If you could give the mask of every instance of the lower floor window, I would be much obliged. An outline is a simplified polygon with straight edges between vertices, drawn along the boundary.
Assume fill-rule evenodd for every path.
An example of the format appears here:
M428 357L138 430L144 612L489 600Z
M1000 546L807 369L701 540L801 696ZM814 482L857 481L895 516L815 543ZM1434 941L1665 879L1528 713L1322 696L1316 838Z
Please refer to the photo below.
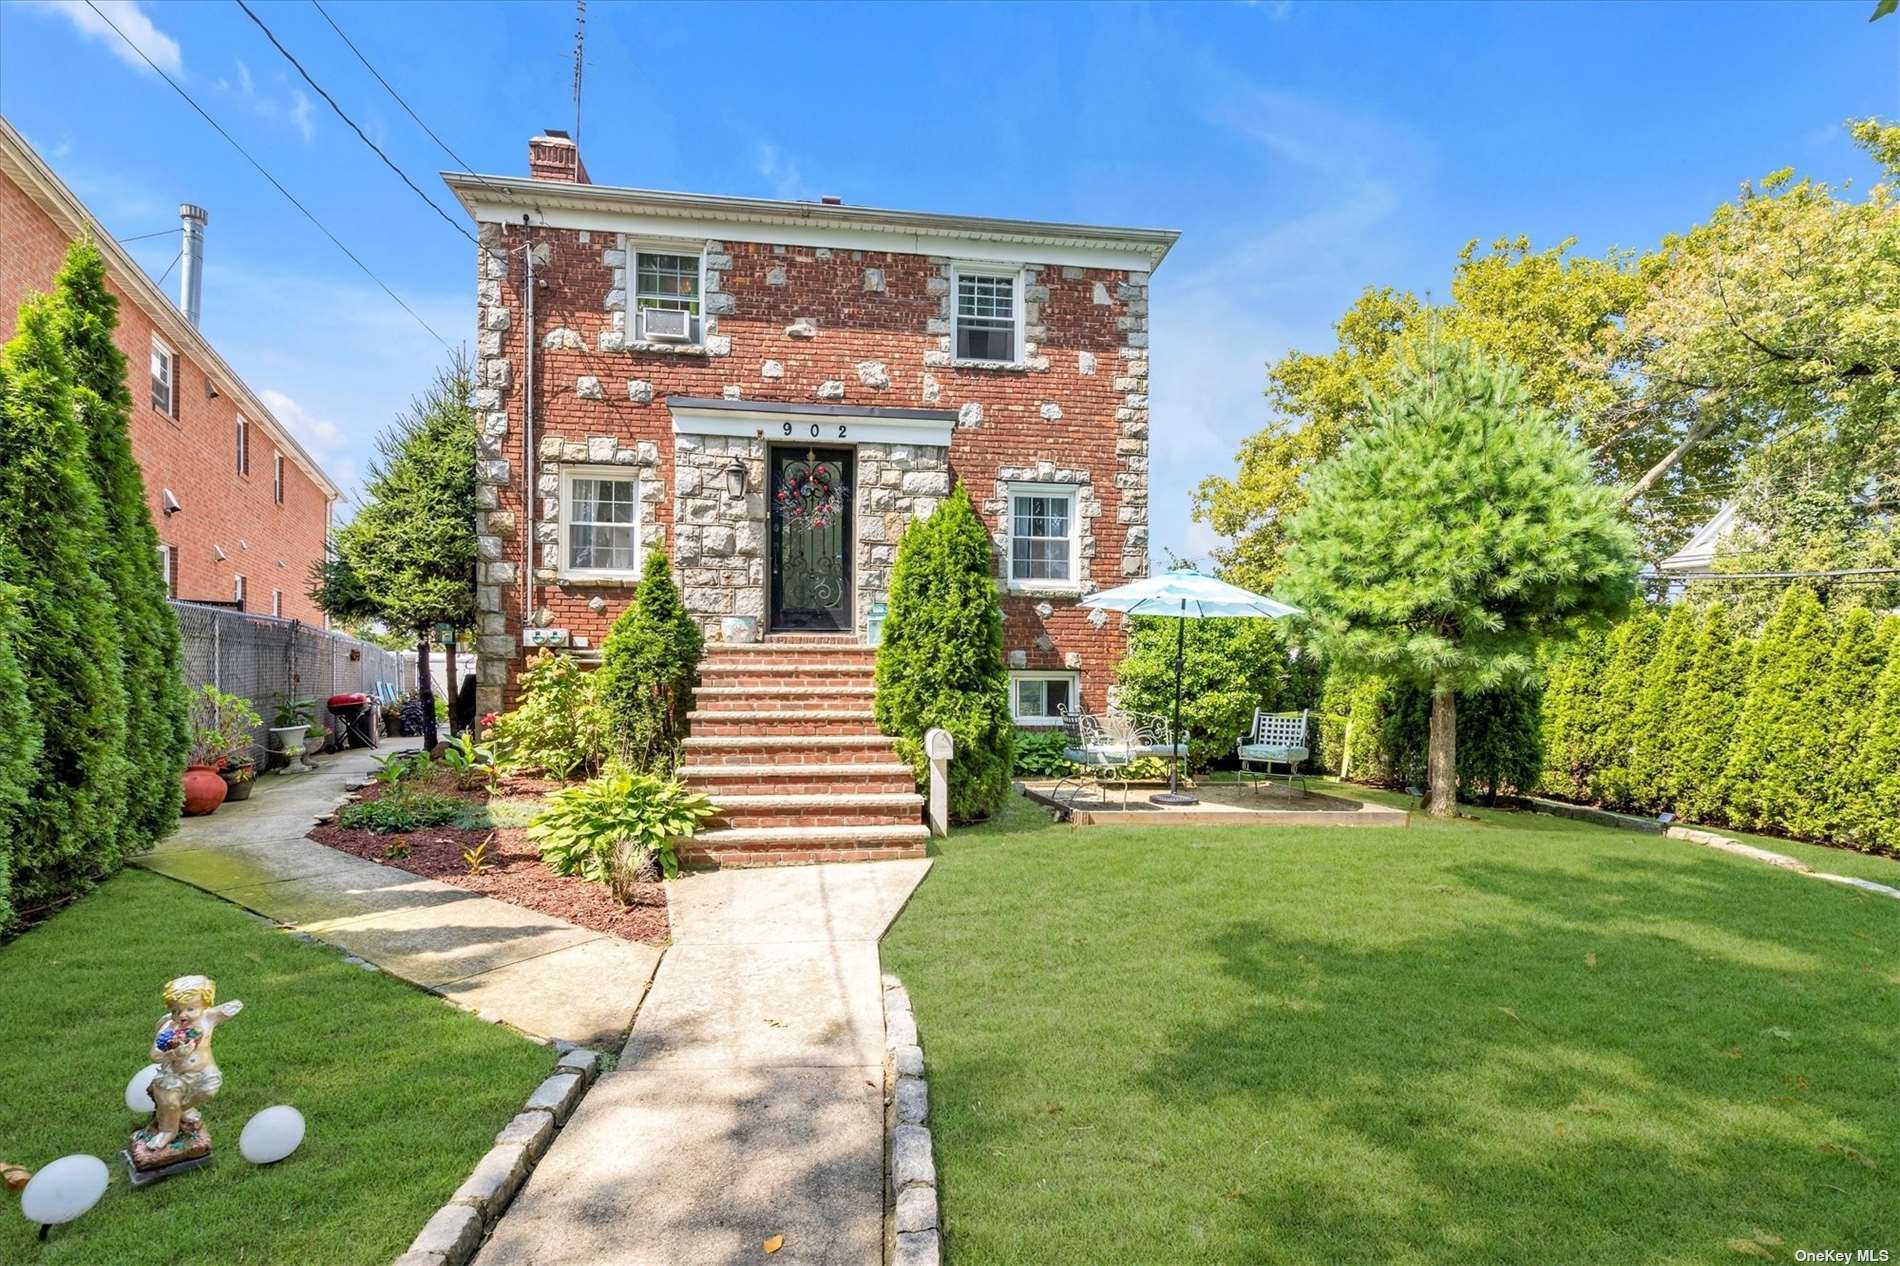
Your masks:
M1060 673L1011 673L1011 699L1012 717L1018 724L1054 724L1061 722L1064 709L1074 708L1077 700L1077 684L1074 674Z
M633 575L638 573L639 481L622 475L580 471L565 475L561 511L563 526L563 570L571 575L604 574Z

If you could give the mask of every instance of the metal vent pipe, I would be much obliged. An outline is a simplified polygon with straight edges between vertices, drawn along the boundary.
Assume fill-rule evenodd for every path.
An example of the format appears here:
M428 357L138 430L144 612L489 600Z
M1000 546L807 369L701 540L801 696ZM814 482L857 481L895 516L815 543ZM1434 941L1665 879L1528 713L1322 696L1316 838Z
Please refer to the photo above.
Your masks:
M183 238L180 265L180 306L189 322L195 327L200 324L204 257L204 235L209 213L203 208L187 203L179 207Z

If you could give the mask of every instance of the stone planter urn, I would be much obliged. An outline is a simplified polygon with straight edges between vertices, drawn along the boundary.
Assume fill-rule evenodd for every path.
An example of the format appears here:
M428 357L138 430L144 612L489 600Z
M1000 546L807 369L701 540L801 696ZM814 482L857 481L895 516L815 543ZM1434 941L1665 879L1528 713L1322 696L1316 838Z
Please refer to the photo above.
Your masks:
M306 753L306 735L310 728L308 724L274 727L269 730L269 746L282 757L283 762L276 772L281 774L296 771L299 757Z
M184 771L184 816L202 816L214 812L227 798L228 790L225 780L216 769L209 765L191 765Z

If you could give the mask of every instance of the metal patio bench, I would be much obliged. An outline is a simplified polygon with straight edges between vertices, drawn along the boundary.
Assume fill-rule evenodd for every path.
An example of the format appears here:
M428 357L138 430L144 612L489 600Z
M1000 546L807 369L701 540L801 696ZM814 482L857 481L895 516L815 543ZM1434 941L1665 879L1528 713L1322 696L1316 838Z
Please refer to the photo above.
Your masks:
M1272 713L1256 710L1250 730L1238 740L1237 753L1242 772L1253 779L1254 790L1258 791L1263 772L1254 766L1264 766L1264 776L1271 781L1274 765L1286 765L1286 782L1289 788L1297 777L1303 792L1307 783L1299 768L1311 755L1309 744L1309 712L1287 713Z
M1126 809L1129 784L1124 772L1134 761L1150 756L1166 758L1185 752L1170 743L1165 724L1136 714L1115 712L1100 716L1065 706L1060 709L1066 742L1064 758L1084 768L1079 772L1062 778L1049 795L1060 802L1065 785L1069 788L1068 803L1072 805L1082 792L1093 786L1106 797L1109 784L1119 784L1122 807Z

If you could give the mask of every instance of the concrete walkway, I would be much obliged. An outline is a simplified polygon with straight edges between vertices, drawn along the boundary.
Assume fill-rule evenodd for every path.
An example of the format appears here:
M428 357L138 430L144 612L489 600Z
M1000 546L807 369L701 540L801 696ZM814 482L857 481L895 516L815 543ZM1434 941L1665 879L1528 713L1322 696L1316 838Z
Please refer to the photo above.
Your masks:
M378 756L418 744L386 740L380 751L354 750L325 758L317 772L285 776L260 775L252 797L205 817L189 818L137 864L198 887L324 940L403 978L536 1037L610 1048L625 1034L660 957L660 951L335 850L304 838L311 825L341 804L349 787L367 780Z
M876 1266L883 1252L883 1011L877 942L928 870L929 861L892 861L714 872L688 876L669 887L675 937L621 1055L619 1070L601 1076L478 1255L477 1266L716 1266L723 1263ZM761 1245L782 1235L780 1251L768 1258Z

